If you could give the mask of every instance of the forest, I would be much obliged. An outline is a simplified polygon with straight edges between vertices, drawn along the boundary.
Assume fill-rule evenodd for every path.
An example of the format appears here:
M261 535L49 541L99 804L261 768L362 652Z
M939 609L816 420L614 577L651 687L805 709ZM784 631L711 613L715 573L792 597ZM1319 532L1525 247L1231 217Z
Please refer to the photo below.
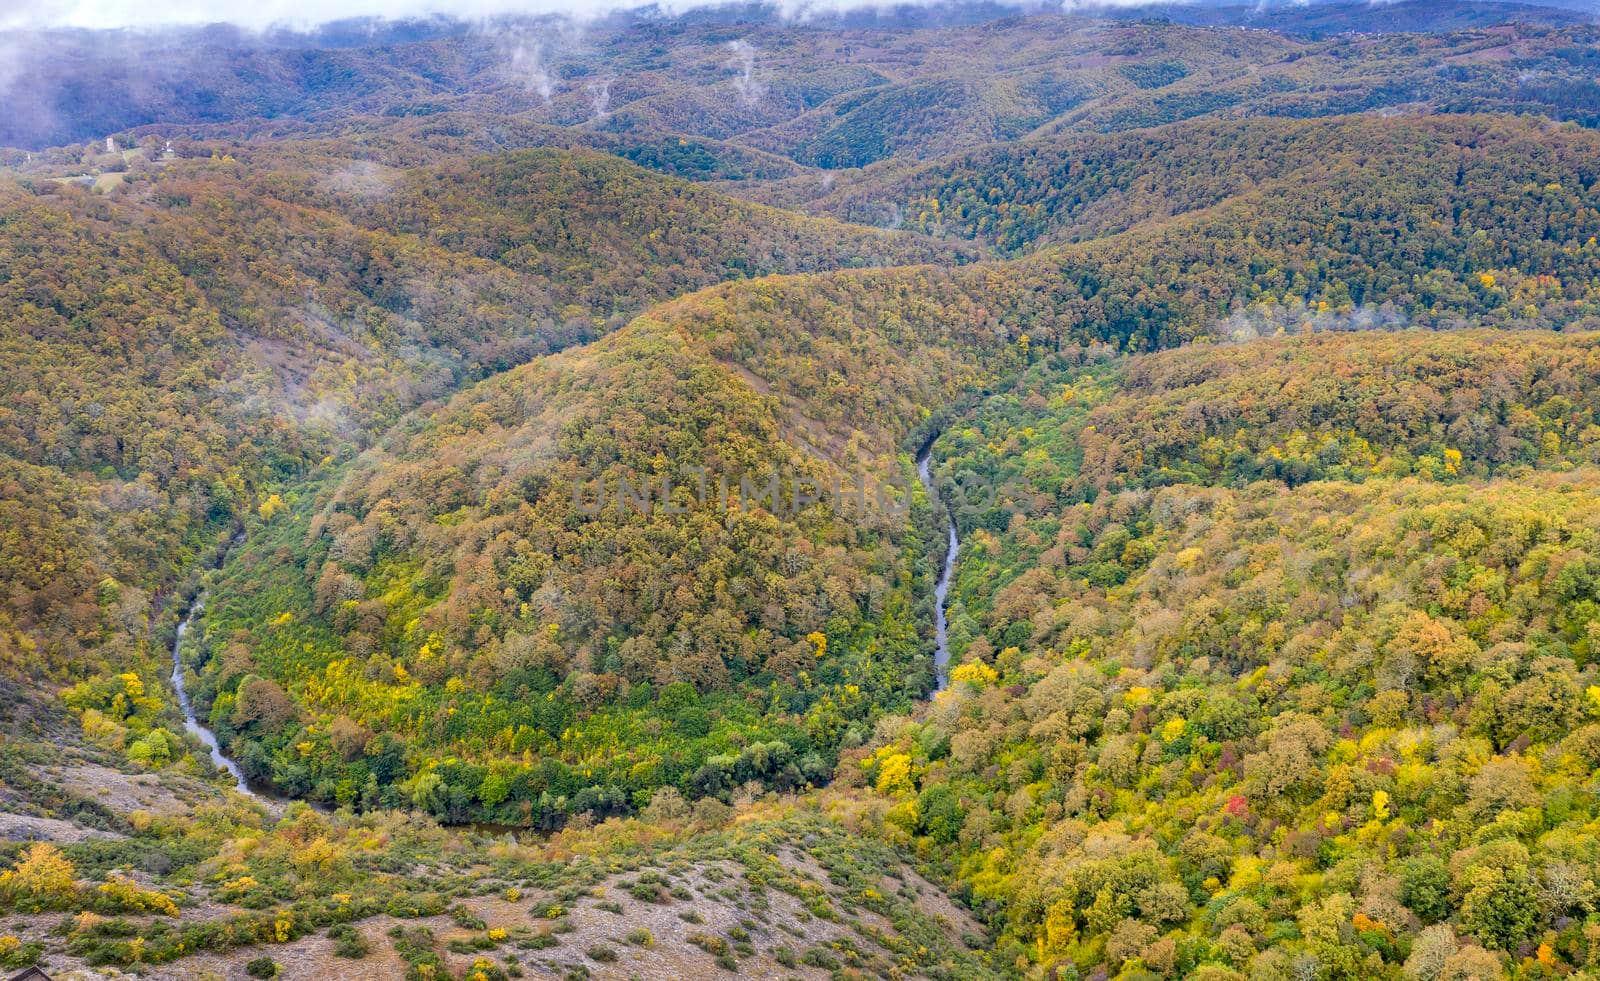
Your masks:
M946 442L939 479L959 484L981 473L1015 490L992 508L957 511L971 542L952 601L953 687L924 719L901 719L853 754L858 780L897 801L884 819L945 864L977 904L1002 912L1010 942L1033 955L1188 972L1208 960L1280 976L1309 954L1335 978L1401 966L1409 976L1466 976L1501 967L1505 951L1584 966L1588 831L1594 816L1584 744L1595 720L1592 469L1596 428L1575 411L1594 381L1587 338L1436 335L1424 344L1390 332L1218 347L1204 356L1033 368ZM1235 424L1213 406L1259 407L1263 425Z
M171 977L581 978L639 976L1436 979L1586 977L1600 970L1600 332L1600 150L1596 28L1566 9L1459 3L1376 18L1366 5L1052 14L963 10L790 20L761 10L512 22L496 35L445 19L275 32L152 30L113 51L69 30L37 38L117 91L91 110L52 64L23 58L28 104L0 132L0 386L0 968ZM960 543L947 587L949 673L935 665L948 522ZM185 45L219 55L137 77L141 61ZM860 482L877 500L820 493Z

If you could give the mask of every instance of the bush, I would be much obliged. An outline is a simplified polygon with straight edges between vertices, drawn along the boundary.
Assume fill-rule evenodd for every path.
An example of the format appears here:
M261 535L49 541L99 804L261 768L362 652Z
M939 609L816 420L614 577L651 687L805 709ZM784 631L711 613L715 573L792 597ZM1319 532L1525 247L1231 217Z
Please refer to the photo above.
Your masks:
M0 902L7 903L24 912L37 912L49 909L65 909L73 904L77 896L76 870L60 849L49 843L40 842L30 846L13 869L0 874Z
M636 928L629 931L626 935L627 942L634 945L646 948L650 948L654 946L654 941L653 934L648 929L642 928Z
M618 953L613 949L602 944L598 944L589 948L586 952L590 958L600 963L615 963L619 958Z
M481 930L485 928L485 922L464 905L458 903L451 907L449 912L455 924L459 927L470 930Z
M246 972L250 977L260 979L268 979L275 978L279 972L279 966L272 958L264 956L251 960L246 966Z
M336 924L328 929L327 936L335 942L334 952L337 956L353 959L360 959L371 952L371 946L352 924Z
M697 932L691 934L686 938L688 942L715 956L720 957L729 955L729 947L726 941L720 938Z
M653 882L640 881L628 887L629 894L634 898L644 902L659 903L663 901L664 895L660 886Z
M0 936L0 967L15 969L27 967L36 963L43 951L43 945L37 942L29 942L25 943L15 936Z

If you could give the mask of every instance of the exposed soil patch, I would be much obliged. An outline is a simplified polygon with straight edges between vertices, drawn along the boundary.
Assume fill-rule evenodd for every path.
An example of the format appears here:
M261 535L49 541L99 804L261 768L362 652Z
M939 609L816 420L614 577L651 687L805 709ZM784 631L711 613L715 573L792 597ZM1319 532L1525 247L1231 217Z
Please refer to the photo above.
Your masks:
M95 763L81 762L68 765L39 767L37 772L41 778L83 795L93 797L106 806L120 813L142 810L159 815L186 814L193 799L218 796L216 789L200 781L168 774L160 776L152 773L130 774Z
M60 819L0 812L0 840L13 841L48 841L58 843L73 843L98 838L116 838L122 836L113 832L87 828L72 822Z

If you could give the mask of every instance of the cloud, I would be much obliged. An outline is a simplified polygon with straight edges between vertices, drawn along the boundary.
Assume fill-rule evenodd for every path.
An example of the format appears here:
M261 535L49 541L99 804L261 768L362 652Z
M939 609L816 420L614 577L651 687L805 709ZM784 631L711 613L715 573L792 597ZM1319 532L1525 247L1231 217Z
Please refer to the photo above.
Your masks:
M619 0L249 0L100 0L23 0L20 7L12 0L0 0L0 29L74 28L111 29L228 23L251 30L278 26L306 28L341 20L360 18L400 19L445 16L467 19L520 14L546 14L597 15L640 5Z
M586 84L585 91L590 97L594 120L598 122L607 119L611 97L610 88L612 79L606 78Z
M529 93L536 93L547 106L555 90L556 83L548 68L544 42L519 33L502 39L506 49L506 62L503 69L506 76L519 84Z
M336 170L325 178L324 184L337 193L349 194L363 200L376 200L388 196L394 185L394 178L389 170L372 161L354 161ZM172 145L170 139L166 145Z
M0 31L66 27L96 29L133 28L226 23L253 30L279 26L305 28L352 18L402 19L441 16L467 20L504 16L561 14L584 19L651 5L668 14L737 2L733 0L660 0L654 4L639 0L247 0L0 0ZM774 6L787 16L801 18L878 7L938 4L946 0L914 0L909 4L892 0L774 0ZM1058 0L1061 9L1072 11L1104 7L1142 5L1152 0Z
M24 28L36 26L51 26L52 18L62 12L62 4L48 2L48 0L7 0L0 8L0 28Z
M1212 324L1208 333L1215 339L1239 343L1253 341L1264 337L1327 332L1351 332L1404 329L1410 325L1406 314L1387 302L1380 306L1366 304L1348 311L1323 310L1308 305L1297 296L1287 303L1266 305L1260 304L1236 311L1228 317Z
M735 87L742 101L747 105L755 105L764 97L766 90L765 86L754 79L758 50L743 38L728 41L728 47L732 53L732 59L728 65L741 73L733 79Z
M7 93L13 82L20 78L27 69L28 63L28 54L26 42L23 38L12 36L0 36L0 95Z

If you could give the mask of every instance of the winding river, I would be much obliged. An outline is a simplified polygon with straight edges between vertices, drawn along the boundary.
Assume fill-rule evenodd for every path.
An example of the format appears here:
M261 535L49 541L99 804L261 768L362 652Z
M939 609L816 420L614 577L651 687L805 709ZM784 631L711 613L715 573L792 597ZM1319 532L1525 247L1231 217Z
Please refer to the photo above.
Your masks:
M948 625L946 611L947 598L959 548L959 540L956 526L948 507L943 507L947 536L947 551L935 589L935 694L947 688L950 653L948 643ZM916 461L918 476L936 505L941 503L934 488L931 477L931 453L937 433L928 439Z
M205 592L200 592L196 597L177 627L172 647L173 672L171 678L179 703L184 715L186 729L208 747L213 763L220 769L226 770L234 780L236 789L241 793L251 797L261 797L250 786L239 765L222 751L216 735L199 721L186 690L183 665L180 652L183 641L197 617L204 612Z

